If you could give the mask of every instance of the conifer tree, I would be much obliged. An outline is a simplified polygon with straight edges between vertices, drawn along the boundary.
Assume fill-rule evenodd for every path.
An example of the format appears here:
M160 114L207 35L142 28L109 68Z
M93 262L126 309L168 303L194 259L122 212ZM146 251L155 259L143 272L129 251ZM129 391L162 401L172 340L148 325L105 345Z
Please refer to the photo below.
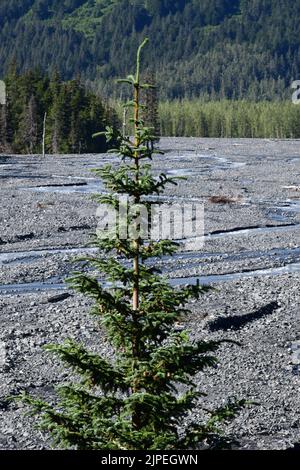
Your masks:
M152 134L156 137L155 141L156 145L159 141L160 131L159 106L158 89L156 83L155 75L153 72L149 72L145 75L144 80L151 86L143 91L142 96L142 116L145 127L151 128Z
M25 145L26 151L31 154L35 151L38 143L38 121L37 104L34 95L32 95L29 100L24 106L21 125L19 129L19 138L23 145Z
M1 105L0 106L0 152L5 151L7 147L7 109L5 104Z
M70 340L62 345L50 345L46 349L55 354L80 376L79 382L59 386L57 402L50 404L24 394L23 399L42 415L42 427L53 436L56 443L63 447L79 449L142 450L186 449L195 448L205 441L212 444L219 435L218 423L232 419L244 402L235 402L213 412L204 411L212 415L205 421L196 423L188 416L195 406L201 408L201 395L192 379L197 373L216 364L215 354L220 342L191 342L187 331L176 331L176 322L187 314L188 310L185 306L190 299L197 298L208 289L198 285L174 289L151 263L152 258L173 254L178 246L169 240L145 241L137 230L133 230L131 236L125 239L118 232L115 236L99 234L95 235L94 244L99 249L98 254L84 259L88 267L106 275L106 283L99 281L99 275L86 271L75 273L70 282L77 291L93 299L94 305L92 312L98 319L114 351L114 359L109 359L88 351L85 347ZM163 174L158 178L152 175L150 166L146 161L152 158L151 142L155 139L140 118L140 93L150 85L140 83L140 55L146 41L138 48L136 73L121 81L131 85L135 99L127 105L133 109L134 141L118 132L117 138L118 146L116 150L123 162L117 168L109 165L95 172L102 177L109 194L95 196L98 203L120 209L118 194L127 194L132 204L152 204L146 196L162 194L167 184L176 184L175 180ZM137 213L127 216L127 224L139 224ZM109 141L113 135L113 129L107 127L106 136Z

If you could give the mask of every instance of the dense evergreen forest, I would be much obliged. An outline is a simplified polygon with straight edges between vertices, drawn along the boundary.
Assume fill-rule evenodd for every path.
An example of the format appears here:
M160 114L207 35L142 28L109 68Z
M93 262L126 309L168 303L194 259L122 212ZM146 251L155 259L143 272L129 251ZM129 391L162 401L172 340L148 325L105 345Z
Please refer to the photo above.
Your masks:
M201 99L190 101L186 100L180 101L164 102L160 104L159 113L159 117L161 125L161 135L184 137L184 136L203 137L246 138L300 138L300 106L294 105L291 101L277 102L262 101L258 103L244 100L236 101L225 100L205 102Z
M0 0L0 76L6 73L14 58L22 71L40 66L51 74L55 67L66 80L74 79L79 72L84 80L93 85L103 95L111 96L115 88L111 78L122 76L127 73L134 59L133 54L142 37L150 36L151 46L146 52L146 64L148 68L156 71L162 99L173 99L209 96L213 98L230 99L269 100L288 96L290 83L300 77L300 47L299 43L300 23L300 0L77 0Z
M103 152L107 150L106 140L100 137L96 139L92 138L93 133L103 130L109 124L117 127L117 118L113 110L104 104L100 98L91 92L87 91L78 78L67 82L62 81L59 73L54 73L51 79L39 71L29 71L23 74L19 75L13 65L5 78L7 90L7 96L6 105L0 105L0 152L33 153L41 153L43 140L45 141L45 150L49 153L62 153Z

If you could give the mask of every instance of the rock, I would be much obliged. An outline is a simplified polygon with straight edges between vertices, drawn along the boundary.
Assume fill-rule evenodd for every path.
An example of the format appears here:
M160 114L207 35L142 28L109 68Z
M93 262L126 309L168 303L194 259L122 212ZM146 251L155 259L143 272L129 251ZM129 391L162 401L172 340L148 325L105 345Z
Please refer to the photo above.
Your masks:
M67 299L71 297L72 295L68 293L61 293L63 294L56 295L48 298L48 303L57 303Z

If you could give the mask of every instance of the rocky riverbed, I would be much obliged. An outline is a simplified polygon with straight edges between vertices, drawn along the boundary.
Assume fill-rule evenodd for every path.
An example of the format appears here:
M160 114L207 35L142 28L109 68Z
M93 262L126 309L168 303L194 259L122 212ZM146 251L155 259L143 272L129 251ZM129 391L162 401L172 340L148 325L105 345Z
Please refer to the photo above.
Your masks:
M230 428L245 449L286 449L300 441L300 405L299 398L300 364L299 298L300 274L300 141L267 140L162 139L161 146L167 153L154 159L154 170L188 178L166 192L166 201L202 201L205 208L205 228L204 247L189 252L183 243L179 252L173 259L165 258L156 262L174 285L199 281L217 287L191 307L192 312L186 324L194 338L226 338L240 341L241 347L225 345L220 350L218 367L198 376L199 388L208 393L208 406L224 403L229 397L248 398L258 404L243 411ZM81 341L93 349L110 355L110 349L93 318L89 317L87 300L65 288L64 279L73 271L72 258L85 251L89 236L96 228L96 205L88 196L104 188L90 170L109 162L116 163L114 157L106 155L69 155L65 156L0 156L0 188L1 192L0 227L0 449L42 449L51 445L45 436L33 428L34 418L24 417L24 407L7 402L7 396L26 390L48 397L52 395L54 386L67 378L65 370L42 350L42 346L50 342L60 342L69 336Z

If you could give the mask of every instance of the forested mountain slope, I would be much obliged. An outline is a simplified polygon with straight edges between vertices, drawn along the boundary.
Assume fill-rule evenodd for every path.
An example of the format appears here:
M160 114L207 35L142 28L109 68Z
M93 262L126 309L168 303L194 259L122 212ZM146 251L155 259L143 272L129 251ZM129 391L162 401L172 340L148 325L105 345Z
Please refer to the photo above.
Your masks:
M237 98L246 97L251 99L272 98L285 95L292 80L300 79L300 0L78 0L0 0L0 74L4 74L14 59L21 69L40 67L48 71L59 70L67 80L80 73L84 79L95 82L102 93L109 95L115 86L110 79L124 75L130 70L136 46L146 34L152 40L145 55L148 66L157 72L162 98L192 97L208 94L219 97Z

